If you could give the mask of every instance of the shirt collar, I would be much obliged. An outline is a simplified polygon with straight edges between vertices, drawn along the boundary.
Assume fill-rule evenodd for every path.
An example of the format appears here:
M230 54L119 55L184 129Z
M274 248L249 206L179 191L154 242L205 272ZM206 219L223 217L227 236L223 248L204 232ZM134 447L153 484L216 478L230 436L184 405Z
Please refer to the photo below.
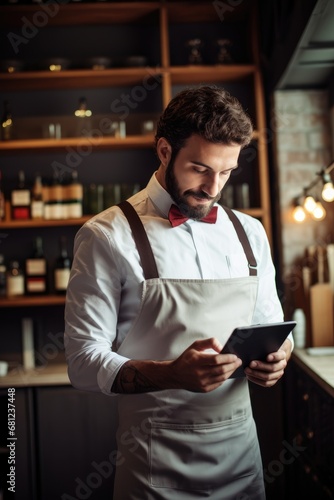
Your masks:
M166 218L168 218L168 213L173 201L171 197L167 191L163 188L156 178L156 171L152 176L147 186L147 192L150 199L159 212Z
M151 201L158 211L162 214L164 218L168 218L168 213L171 206L174 202L169 194L161 185L156 178L156 171L152 176L147 185L147 193ZM218 209L219 217L225 218L227 219L228 217L226 213L218 203ZM188 223L197 222L189 219Z

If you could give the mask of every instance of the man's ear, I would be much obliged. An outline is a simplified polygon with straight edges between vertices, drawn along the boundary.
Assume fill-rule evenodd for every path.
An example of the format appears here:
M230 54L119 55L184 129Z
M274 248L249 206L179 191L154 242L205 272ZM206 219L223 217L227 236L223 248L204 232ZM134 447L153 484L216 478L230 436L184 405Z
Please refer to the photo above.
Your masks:
M167 166L171 158L172 153L172 149L168 141L163 137L160 137L157 143L157 149L156 147L157 154L162 165L165 167Z

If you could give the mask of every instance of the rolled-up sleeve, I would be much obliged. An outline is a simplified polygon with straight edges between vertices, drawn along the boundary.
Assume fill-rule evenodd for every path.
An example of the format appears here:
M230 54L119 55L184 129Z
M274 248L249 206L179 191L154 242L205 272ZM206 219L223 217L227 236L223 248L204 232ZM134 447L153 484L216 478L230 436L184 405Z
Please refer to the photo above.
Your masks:
M119 266L108 236L99 226L90 223L83 226L77 233L74 244L74 258L67 292L65 310L65 326L64 343L69 377L73 386L79 389L91 391L98 391L110 395L111 386L119 369L128 359L113 352L113 346L117 333L117 320L121 290L121 283Z

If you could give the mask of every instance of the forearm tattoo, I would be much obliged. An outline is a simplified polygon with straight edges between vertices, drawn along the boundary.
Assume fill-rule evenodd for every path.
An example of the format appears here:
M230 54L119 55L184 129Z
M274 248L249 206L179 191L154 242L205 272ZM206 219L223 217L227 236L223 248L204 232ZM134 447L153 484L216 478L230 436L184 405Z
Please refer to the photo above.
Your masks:
M111 390L112 392L122 394L126 394L143 393L150 392L158 390L158 387L153 384L151 380L144 376L134 365L131 361L127 361L122 367L117 375Z

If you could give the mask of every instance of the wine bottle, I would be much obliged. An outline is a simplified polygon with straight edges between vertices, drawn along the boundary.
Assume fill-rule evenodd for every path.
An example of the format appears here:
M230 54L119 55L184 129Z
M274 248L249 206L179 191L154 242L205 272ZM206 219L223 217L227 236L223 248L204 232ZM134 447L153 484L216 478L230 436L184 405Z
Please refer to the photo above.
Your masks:
M45 219L64 219L64 208L63 204L64 192L64 188L60 181L59 175L55 172L53 176L52 184L45 190L46 197L44 209L44 215Z
M4 101L4 108L3 115L1 121L1 139L5 141L13 139L13 122L11 113L9 108L9 104L8 101Z
M30 190L26 188L25 181L25 175L23 170L20 170L18 174L19 179L18 183L18 187L11 192L11 211L12 219L17 220L26 220L30 218L30 209L31 195Z
M67 288L70 275L71 266L72 262L68 254L67 245L67 240L65 236L61 236L59 240L60 249L60 253L56 261L54 272L54 284L55 292L62 294L66 293Z
M30 258L26 259L25 266L26 289L26 293L30 295L35 294L43 294L47 293L47 262L44 255L43 244L43 239L39 236L34 239L33 252Z
M64 206L64 218L78 218L82 217L83 209L83 188L82 184L78 180L78 172L73 169L71 173L71 179L69 183L64 187L64 198L63 202Z
M2 297L6 296L6 271L7 271L5 263L4 255L0 254L0 297Z
M16 260L10 261L9 267L6 278L6 292L8 297L11 297L24 295L25 290L24 281L24 274L20 266L20 263Z
M5 219L5 199L4 192L2 186L2 173L0 169L0 222Z
M34 184L32 189L31 198L31 219L41 219L44 217L44 213L43 190L42 179L40 174L36 174Z

